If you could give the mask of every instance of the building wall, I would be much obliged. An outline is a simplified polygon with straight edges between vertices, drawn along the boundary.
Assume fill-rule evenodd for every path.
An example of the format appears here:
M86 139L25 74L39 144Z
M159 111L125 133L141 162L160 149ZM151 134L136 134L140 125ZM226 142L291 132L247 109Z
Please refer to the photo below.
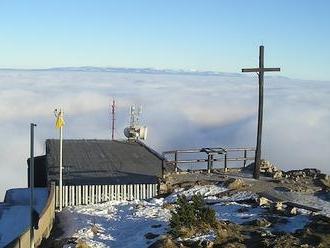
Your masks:
M47 180L46 161L46 155L42 156L39 156L34 158L34 187L47 187ZM28 187L30 187L30 159L27 160L28 167L27 171L28 179Z

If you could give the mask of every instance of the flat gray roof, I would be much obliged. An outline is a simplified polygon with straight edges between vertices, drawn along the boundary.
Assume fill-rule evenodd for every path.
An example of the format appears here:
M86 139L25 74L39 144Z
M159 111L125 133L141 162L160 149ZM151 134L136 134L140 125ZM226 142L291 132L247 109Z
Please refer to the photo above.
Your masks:
M78 140L63 140L63 180L64 184L71 185L111 184L151 183L156 183L162 174L162 157L154 151L139 141L135 142L122 141L82 139ZM46 160L48 181L52 180L57 181L59 177L59 139L48 139L46 142Z

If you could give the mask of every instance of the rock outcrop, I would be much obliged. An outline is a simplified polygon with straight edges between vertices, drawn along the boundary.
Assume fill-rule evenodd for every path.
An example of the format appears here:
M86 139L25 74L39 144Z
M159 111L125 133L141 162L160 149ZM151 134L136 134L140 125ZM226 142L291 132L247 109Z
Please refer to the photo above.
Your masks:
M238 178L231 178L227 180L226 180L223 185L229 189L240 189L246 186L245 182L240 178L236 179Z

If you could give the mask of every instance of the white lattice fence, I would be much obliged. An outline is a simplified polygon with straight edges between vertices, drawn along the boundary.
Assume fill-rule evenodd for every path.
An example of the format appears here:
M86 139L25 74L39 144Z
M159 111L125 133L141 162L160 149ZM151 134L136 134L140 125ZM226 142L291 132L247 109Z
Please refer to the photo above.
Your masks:
M136 200L152 198L158 194L158 184L130 184L126 185L85 185L63 186L62 201L63 207L70 206L85 205L117 200L117 201L132 200ZM58 208L60 204L59 197L59 186L56 186L56 208Z

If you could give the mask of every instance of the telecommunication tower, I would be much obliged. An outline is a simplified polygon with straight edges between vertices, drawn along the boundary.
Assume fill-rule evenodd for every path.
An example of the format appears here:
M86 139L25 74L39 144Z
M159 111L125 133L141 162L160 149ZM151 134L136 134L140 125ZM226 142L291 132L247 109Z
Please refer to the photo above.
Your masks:
M136 140L140 139L142 140L146 140L147 136L147 127L145 126L141 126L140 123L140 116L142 113L142 106L139 106L138 109L135 105L131 105L133 106L130 106L130 110L129 115L130 113L129 122L129 127L125 128L124 131L125 136L129 139L127 140Z

